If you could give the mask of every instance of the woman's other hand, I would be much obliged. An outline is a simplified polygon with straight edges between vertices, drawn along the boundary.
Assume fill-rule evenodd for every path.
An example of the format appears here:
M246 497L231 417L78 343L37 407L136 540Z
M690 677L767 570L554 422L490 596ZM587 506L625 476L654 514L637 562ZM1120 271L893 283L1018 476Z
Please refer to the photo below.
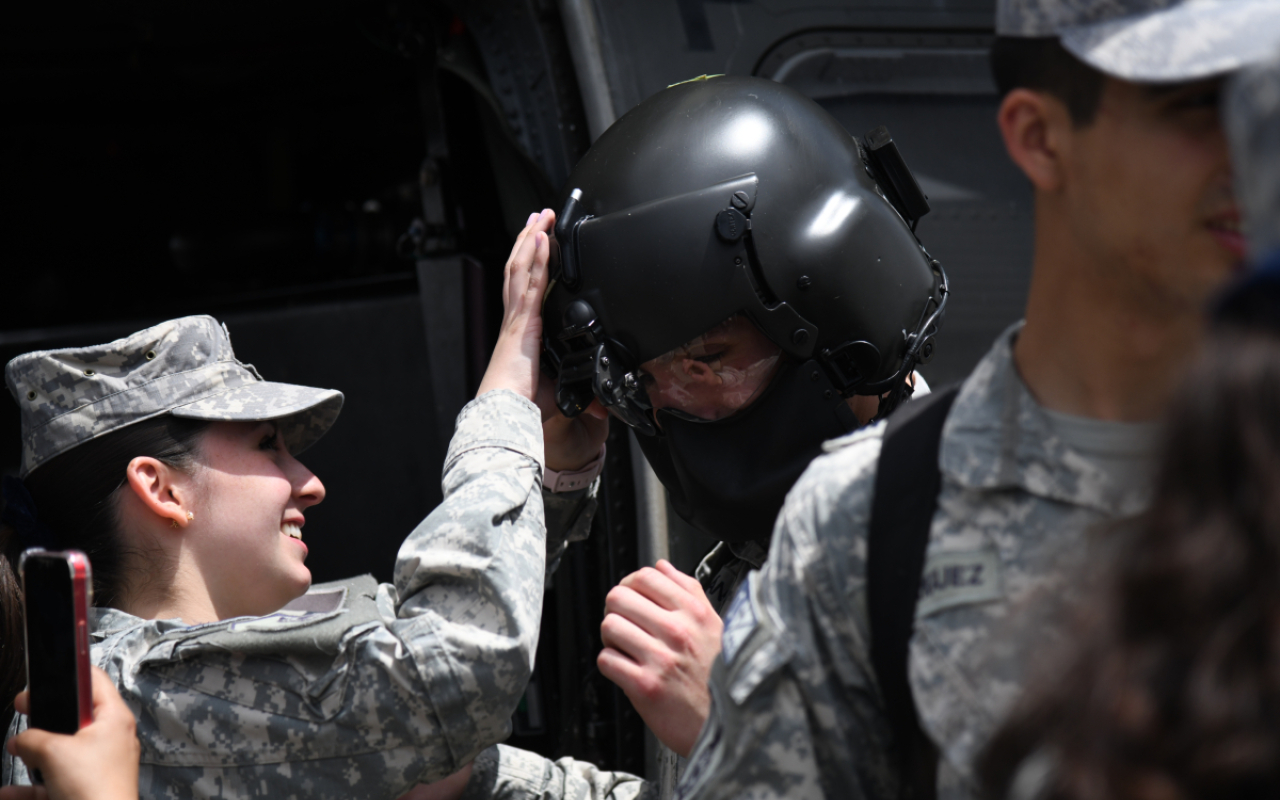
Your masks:
M548 284L549 234L555 222L555 215L549 208L538 214L533 214L517 238L505 268L503 290L504 314L496 346L476 396L498 389L509 389L532 401L536 400L539 378L539 362L542 330L541 305Z
M137 800L140 751L134 716L105 672L93 666L92 681L94 721L71 736L30 728L7 742L9 753L21 758L30 770L40 770L44 781L43 787L0 787L0 800ZM24 714L29 713L29 693L21 692L15 700L15 709Z

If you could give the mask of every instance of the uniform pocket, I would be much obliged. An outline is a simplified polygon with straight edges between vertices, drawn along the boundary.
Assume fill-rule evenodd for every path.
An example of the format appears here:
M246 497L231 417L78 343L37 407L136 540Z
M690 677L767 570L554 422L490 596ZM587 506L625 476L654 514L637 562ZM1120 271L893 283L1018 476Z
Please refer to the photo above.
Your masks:
M205 698L310 723L324 723L332 720L343 710L348 670L347 658L331 659L284 657L276 659L246 656L234 653L219 654L203 653L197 657L161 665L152 665L147 669L158 678Z

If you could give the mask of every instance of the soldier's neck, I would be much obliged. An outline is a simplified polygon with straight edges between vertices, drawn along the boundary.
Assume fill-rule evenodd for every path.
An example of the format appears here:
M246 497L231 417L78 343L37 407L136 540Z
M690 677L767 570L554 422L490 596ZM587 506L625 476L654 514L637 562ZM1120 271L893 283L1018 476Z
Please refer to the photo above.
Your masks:
M178 578L184 572L183 565L167 563L150 565L150 574L140 580L131 581L116 604L119 609L142 619L155 620L179 619L189 626L217 621L222 618L218 613L212 598L204 588L202 581ZM135 569L129 572L136 577L141 574Z

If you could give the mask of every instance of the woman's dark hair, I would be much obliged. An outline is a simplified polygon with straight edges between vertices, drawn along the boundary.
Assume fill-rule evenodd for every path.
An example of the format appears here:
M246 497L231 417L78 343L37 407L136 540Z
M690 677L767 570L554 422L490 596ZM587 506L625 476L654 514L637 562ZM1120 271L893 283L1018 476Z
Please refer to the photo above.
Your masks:
M1073 123L1078 127L1088 126L1095 117L1105 81L1105 75L1081 61L1064 48L1057 37L1025 38L1024 37L997 37L990 52L991 69L999 94L1003 97L1017 87L1046 92L1062 101L1067 107Z
M88 555L92 567L95 605L110 606L117 602L124 587L125 548L121 540L117 512L116 493L125 483L127 466L134 457L149 456L177 469L186 470L192 467L200 437L210 424L206 421L179 419L166 413L85 442L39 466L23 482L34 499L39 520L54 536L58 549L79 549ZM0 719L11 716L13 696L25 685L25 662L23 650L21 593L16 571L22 547L16 532L0 526L0 620L4 625L4 640L0 642Z
M182 419L164 414L88 441L41 465L26 478L25 483L33 498L41 521L55 536L59 548L83 550L89 557L93 574L95 605L110 606L119 599L124 577L122 571L125 552L121 543L117 514L116 493L125 483L128 464L136 457L151 457L179 470L191 469L200 436L208 426L208 421Z
M1110 561L1098 588L1078 610L1077 628L1062 674L1047 676L1052 681L1032 689L988 747L979 768L992 797L1006 797L1020 768L1035 756L1050 765L1048 781L1037 797L1059 799L1280 797L1280 338L1237 330L1215 334L1175 397L1168 420L1152 505L1140 518L1105 535Z

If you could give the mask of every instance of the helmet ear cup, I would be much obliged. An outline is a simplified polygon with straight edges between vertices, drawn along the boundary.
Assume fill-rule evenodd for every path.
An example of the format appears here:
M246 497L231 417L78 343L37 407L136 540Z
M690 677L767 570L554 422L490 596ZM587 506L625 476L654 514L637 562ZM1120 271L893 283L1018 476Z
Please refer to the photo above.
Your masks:
M880 352L873 343L862 341L855 341L843 344L833 349L824 349L821 355L828 369L832 373L837 385L843 387L846 394L856 391L878 372L882 360Z

